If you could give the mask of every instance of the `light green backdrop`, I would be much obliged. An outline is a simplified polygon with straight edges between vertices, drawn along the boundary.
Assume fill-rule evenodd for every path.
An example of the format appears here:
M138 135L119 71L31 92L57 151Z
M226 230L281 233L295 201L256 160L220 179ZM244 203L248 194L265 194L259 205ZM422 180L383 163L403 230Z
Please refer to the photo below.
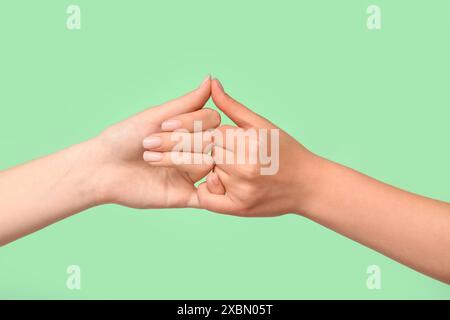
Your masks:
M130 1L44 0L36 1L0 0L0 168L4 169L92 137L106 127L144 108L164 102L196 86L208 72L220 78L227 91L286 130L315 152L394 185L425 195L450 201L450 100L449 96L450 52L450 1L424 0L237 1ZM450 298L450 287L415 272L377 253L302 218L291 215L270 219L247 219L218 215L193 209L140 211L111 205L95 208L54 225L0 249L0 298L184 298L276 298L446 298ZM366 7L373 2L382 9L382 30L372 32L366 28ZM66 288L66 267L75 264L82 269L82 289L74 292ZM368 290L366 286L366 267L373 264L380 265L382 273L382 290ZM81 9L81 30L71 31L66 28L66 9L69 4L79 4Z

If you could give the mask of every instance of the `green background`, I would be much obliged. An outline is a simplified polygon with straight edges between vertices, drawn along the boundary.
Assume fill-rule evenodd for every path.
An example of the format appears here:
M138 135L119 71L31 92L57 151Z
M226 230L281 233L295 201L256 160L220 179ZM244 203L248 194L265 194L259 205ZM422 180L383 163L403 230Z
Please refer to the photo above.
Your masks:
M450 134L449 61L450 1L424 0L258 1L165 1L77 1L46 0L36 1L0 0L0 168L4 169L93 137L106 127L142 109L176 97L198 85L207 73L219 77L228 92L290 133L313 151L384 181L411 191L450 201ZM352 241L298 216L290 215L269 219L246 219L220 215L192 209L143 211L110 205L88 210L8 245L0 248L0 298L127 298L257 299L342 298L450 298L450 287L420 274ZM82 290L66 289L66 267L73 264L80 265L82 273ZM382 30L368 30L366 9L369 4L378 4L382 11ZM66 8L71 3L81 7L81 30L66 29ZM382 272L382 290L368 290L366 268L373 264L379 265Z

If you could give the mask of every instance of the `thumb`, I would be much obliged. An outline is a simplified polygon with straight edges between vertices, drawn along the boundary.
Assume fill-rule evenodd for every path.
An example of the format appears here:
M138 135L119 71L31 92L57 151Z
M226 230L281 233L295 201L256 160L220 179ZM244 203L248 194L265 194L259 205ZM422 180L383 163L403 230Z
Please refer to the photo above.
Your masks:
M161 122L175 116L180 114L193 112L202 108L208 100L210 96L210 89L211 79L209 74L203 81L198 88L178 98L174 99L156 107L150 108L135 115L136 120L141 124L145 126L152 122Z
M213 79L211 85L211 96L216 106L222 111L234 122L241 128L251 128L249 127L266 128L275 127L271 122L247 108L247 107L235 100L224 91L223 87L218 79Z

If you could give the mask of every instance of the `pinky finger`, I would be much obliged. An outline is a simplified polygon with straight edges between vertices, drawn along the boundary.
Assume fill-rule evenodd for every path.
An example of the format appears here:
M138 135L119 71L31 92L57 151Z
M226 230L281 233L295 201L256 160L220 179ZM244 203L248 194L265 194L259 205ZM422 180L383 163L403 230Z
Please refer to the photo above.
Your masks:
M213 171L207 176L206 183L207 181L207 186L209 191L214 194L223 195L226 193L225 188L222 183L218 175Z
M207 185L208 184L204 182L199 185L197 190L200 207L204 209L220 213L232 215L236 210L235 205L231 199L225 195L220 195L211 193L208 189Z

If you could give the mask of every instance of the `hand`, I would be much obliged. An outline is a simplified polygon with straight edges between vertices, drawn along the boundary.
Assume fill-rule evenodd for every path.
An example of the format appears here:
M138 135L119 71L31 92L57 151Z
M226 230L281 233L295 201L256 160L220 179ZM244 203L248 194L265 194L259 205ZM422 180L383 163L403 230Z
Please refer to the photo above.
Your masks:
M213 157L216 164L214 172L208 175L206 183L201 184L198 189L201 208L223 213L242 216L272 216L290 212L300 214L318 223L380 252L414 269L450 284L450 256L449 252L450 204L410 193L385 184L346 167L319 157L311 153L286 133L279 129L279 139L268 139L272 150L271 157L279 151L279 170L272 175L262 175L263 161L250 164L249 157L266 144L260 136L245 135L243 140L242 136L230 135L221 140L214 137ZM223 126L217 129L217 133L231 129L231 133L244 130L261 129L277 129L272 123L254 113L227 95L223 90L218 81L214 80L212 84L212 97L215 104L241 128L236 128ZM234 159L234 163L223 162L222 154ZM238 164L237 160L243 153L247 164ZM236 147L239 140L245 143L243 148Z
M256 114L235 100L225 93L219 81L215 79L212 83L212 98L217 107L236 123L239 127L222 126L217 129L218 135L214 135L214 142L213 157L216 163L214 171L208 175L206 183L201 184L198 189L199 200L202 208L222 213L243 216L273 216L291 212L302 213L314 191L315 175L319 161L318 157L310 152L289 135L264 118ZM258 153L265 144L258 133L264 133L265 128L268 137L273 129L274 136L267 139L268 150L272 151L272 162L277 161L270 170L262 162ZM239 153L245 152L245 163L238 163ZM245 140L245 149L239 150L239 140ZM251 155L258 160L252 165L249 160ZM233 163L226 163L225 159L233 159ZM279 160L276 156L279 151Z
M144 111L107 129L93 140L98 159L96 167L98 172L96 177L99 203L115 203L136 208L193 207L199 207L197 193L194 183L206 175L212 168L212 162L195 165L188 165L176 168L163 167L167 154L149 151L145 151L145 148L157 151L164 149L168 144L163 144L165 135L164 131L170 131L178 128L193 132L193 121L202 121L205 130L217 127L220 123L220 117L216 111L202 108L209 98L211 81L208 76L199 88L182 97L153 108Z

